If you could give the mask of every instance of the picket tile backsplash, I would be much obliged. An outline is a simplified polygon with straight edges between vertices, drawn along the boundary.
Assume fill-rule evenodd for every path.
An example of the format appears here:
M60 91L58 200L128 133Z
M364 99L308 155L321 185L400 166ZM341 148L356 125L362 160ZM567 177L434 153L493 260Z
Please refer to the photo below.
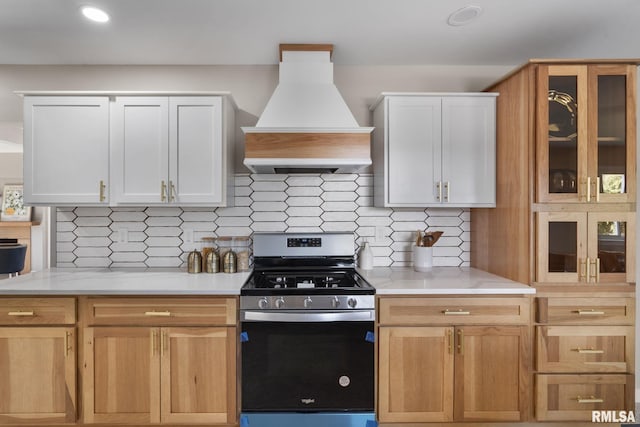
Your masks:
M374 254L374 266L411 266L411 250L416 230L440 230L445 232L434 248L434 266L470 266L470 213L468 209L434 208L415 210L372 207L373 180L370 174L285 175L240 174L235 177L235 206L223 208L154 207L92 208L57 208L57 267L184 267L187 252L202 245L202 237L223 236L247 236L259 231L296 232L346 231L355 233L357 246L368 240Z

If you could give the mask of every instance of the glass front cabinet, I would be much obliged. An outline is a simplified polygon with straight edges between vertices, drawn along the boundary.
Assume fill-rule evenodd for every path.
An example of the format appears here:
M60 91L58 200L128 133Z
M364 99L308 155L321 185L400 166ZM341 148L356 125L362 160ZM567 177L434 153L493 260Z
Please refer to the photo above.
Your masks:
M622 283L635 281L635 212L538 212L537 217L538 242L537 275L537 282L575 282L593 284L608 282Z
M628 203L635 202L636 83L634 65L542 65L538 67L537 80L537 130L537 183L536 202L541 203Z

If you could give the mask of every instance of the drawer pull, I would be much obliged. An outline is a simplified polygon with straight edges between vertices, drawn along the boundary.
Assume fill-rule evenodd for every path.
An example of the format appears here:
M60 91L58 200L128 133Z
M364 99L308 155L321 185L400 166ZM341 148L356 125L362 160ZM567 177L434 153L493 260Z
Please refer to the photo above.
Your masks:
M581 404L598 403L602 403L605 401L601 398L597 398L593 396L585 397L577 396L576 401Z
M579 353L580 354L604 354L604 350L600 350L591 348L585 349L579 348L573 349L573 351L575 351Z
M593 309L579 309L575 312L579 315L603 315L606 313L603 311L597 311Z
M29 317L34 316L34 312L32 311L14 311L16 312L11 311L13 312L8 312L9 317L10 316L25 317Z
M445 309L442 313L445 315L469 315L471 314L470 311L464 311L461 309L457 310L453 310Z
M148 311L144 313L146 317L147 316L166 317L172 316L170 311Z

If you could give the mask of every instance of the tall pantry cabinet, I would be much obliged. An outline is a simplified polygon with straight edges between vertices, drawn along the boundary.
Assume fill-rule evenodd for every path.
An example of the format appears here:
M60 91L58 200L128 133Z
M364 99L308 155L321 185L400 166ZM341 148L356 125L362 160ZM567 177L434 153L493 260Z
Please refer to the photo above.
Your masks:
M534 410L536 419L542 421L591 420L592 410L634 410L636 212L636 155L637 61L536 61L530 62L486 90L500 94L497 100L497 172L496 209L472 209L472 266L536 287L532 374L535 387Z

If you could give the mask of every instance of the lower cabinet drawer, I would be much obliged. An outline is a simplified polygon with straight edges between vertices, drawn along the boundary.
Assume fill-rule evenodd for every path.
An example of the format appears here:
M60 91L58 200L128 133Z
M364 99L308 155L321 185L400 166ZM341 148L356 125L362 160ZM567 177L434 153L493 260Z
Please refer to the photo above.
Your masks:
M634 326L537 326L536 331L537 360L536 367L539 372L588 373L632 373L634 366Z
M536 297L536 321L540 323L584 325L588 324L613 325L634 325L635 298L619 298L597 296L592 298L576 297Z
M379 302L379 323L386 325L465 325L508 324L515 325L529 323L530 304L528 297L428 297L423 298L409 297L380 297Z
M176 325L236 325L236 299L223 297L200 297L170 298L126 297L122 298L102 297L88 297L82 301L83 317L88 325L119 325L144 326L163 325L167 326Z
M536 379L536 399L535 412L537 421L592 421L592 411L606 410L613 411L630 411L634 409L634 384L633 375L579 375L537 374Z
M75 298L61 298L53 297L39 298L35 297L31 298L24 298L20 297L16 298L7 297L5 298L0 298L0 325L20 326L37 325L53 325L74 324L76 321L76 313Z

